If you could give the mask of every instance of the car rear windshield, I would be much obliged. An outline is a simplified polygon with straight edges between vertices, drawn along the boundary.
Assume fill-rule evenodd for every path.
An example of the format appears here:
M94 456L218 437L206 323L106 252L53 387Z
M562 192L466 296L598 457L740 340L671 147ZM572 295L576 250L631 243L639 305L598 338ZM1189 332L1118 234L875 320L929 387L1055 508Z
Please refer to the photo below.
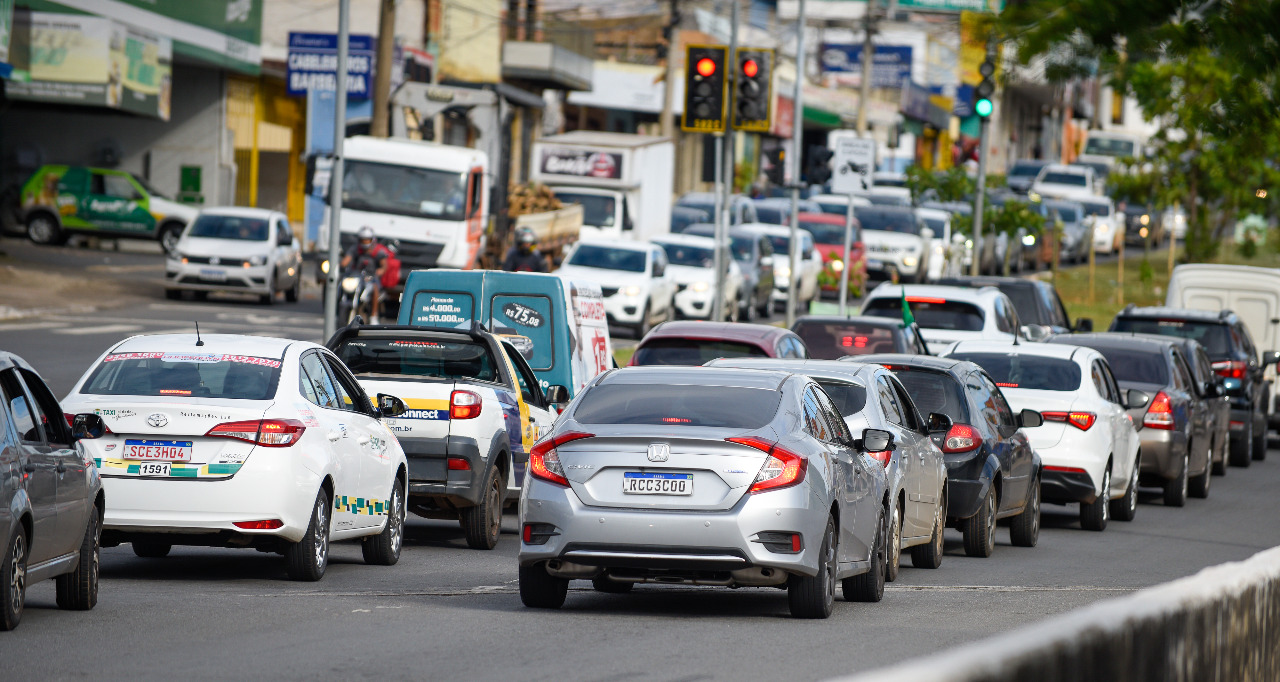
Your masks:
M719 386L619 383L601 385L588 390L577 403L573 418L581 424L613 424L671 426L694 426L751 429L759 428L770 422L777 411L781 393L770 389Z
M1166 361L1162 354L1145 350L1108 347L1095 348L1106 358L1117 380L1123 382L1133 382L1165 385L1169 383L1169 376Z
M345 340L334 350L338 357L357 375L386 375L464 381L498 382L499 378L496 361L488 346L472 341L453 341L431 340L406 335L399 337L359 337Z
M1066 173L1047 173L1041 178L1040 182L1045 183L1067 185L1084 187L1087 186L1086 176L1082 174Z
M1067 359L1003 353L969 353L959 352L950 354L951 358L973 362L983 368L1000 387L1060 391L1075 391L1080 387L1082 375L1078 363Z
M1030 286L1011 284L1003 284L996 287L1009 297L1020 320L1026 324L1049 324L1044 319L1037 301L1034 285Z
M1154 334L1193 339L1199 342L1205 349L1210 358L1225 358L1232 356L1232 341L1228 326L1224 324L1172 319L1158 319L1127 317L1118 317L1114 323L1112 331Z
M700 268L712 268L714 259L714 250L695 245L655 242L665 250L670 265L695 267Z
M853 383L823 379L816 379L817 383L827 392L842 416L849 417L858 413L864 409L866 402L866 390L864 386Z
M817 244L843 246L844 242L846 229L844 224L834 224L801 220L800 228L809 231ZM855 222L853 226L853 241L860 241L859 225Z
M636 365L676 365L697 366L718 358L757 357L768 357L767 353L757 346L748 343L727 341L675 338L657 338L647 343L636 351L632 362Z
M646 252L632 249L620 249L588 244L580 244L567 263L572 265L641 273L645 272L646 258Z
M947 373L906 366L888 366L895 374L922 415L935 412L947 415L954 423L972 424L967 402L962 385L955 377Z
M921 328L956 331L982 331L984 318L981 310L976 306L968 303L941 299L909 299L908 303L915 320ZM901 299L896 298L875 298L867 304L863 311L863 315L902 319Z
M864 324L840 322L800 322L794 329L804 342L812 358L832 360L847 356L897 352L893 330L879 326Z
M780 206L761 204L757 203L755 207L758 222L772 224L786 224L787 211Z
M209 353L133 352L107 355L86 381L79 393L93 395L155 396L254 400L264 400L274 397L282 363L280 359L250 356Z
M192 225L186 236L192 237L251 241L265 241L268 237L268 223L265 219L223 215L211 215L205 214L198 217Z
M1111 206L1106 203L1094 203L1084 202L1083 204L1086 216L1098 216L1107 217L1111 215Z
M1008 171L1007 176L1014 177L1028 177L1037 175L1043 165L1019 162L1014 164L1012 168Z
M910 211L889 211L866 207L855 207L855 215L864 230L873 230L913 234L919 234L920 226L914 214Z

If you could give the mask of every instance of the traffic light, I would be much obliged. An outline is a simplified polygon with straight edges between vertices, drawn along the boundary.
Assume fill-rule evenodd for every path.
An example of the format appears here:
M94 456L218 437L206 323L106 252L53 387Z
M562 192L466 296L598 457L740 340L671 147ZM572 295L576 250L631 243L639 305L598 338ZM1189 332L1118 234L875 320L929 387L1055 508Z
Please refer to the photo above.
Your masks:
M692 45L687 47L686 62L685 102L681 128L688 132L722 132L726 130L725 109L727 48L723 46Z
M769 132L770 126L772 67L774 51L765 49L737 49L734 61L735 90L734 109L731 119L733 129L752 132Z
M832 150L824 146L810 147L809 160L806 176L809 185L825 185L830 179L832 174L830 164L833 154Z
M777 148L764 153L770 166L765 170L765 174L770 183L780 186L785 185L785 152L782 148Z
M995 88L994 76L995 66L992 55L988 54L986 58L979 68L979 72L983 79L975 89L975 95L974 110L981 118L988 118L993 112L993 103L992 98Z

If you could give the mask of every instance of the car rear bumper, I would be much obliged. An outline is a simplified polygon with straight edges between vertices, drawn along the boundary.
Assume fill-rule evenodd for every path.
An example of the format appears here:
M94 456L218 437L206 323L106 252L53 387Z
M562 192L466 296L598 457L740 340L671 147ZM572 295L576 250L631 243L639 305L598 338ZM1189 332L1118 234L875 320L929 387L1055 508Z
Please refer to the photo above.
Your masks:
M442 439L400 439L405 452L409 470L408 499L410 506L419 505L444 511L475 506L480 503L484 490L484 479L490 464L487 457L482 457L477 440L472 438L449 436ZM466 461L467 468L449 470L448 463L451 458Z
M1141 459L1140 475L1146 479L1156 478L1162 482L1178 477L1182 472L1184 456L1187 450L1187 440L1184 433L1145 427L1139 431Z
M1078 502L1088 504L1093 503L1098 497L1097 488L1092 477L1085 471L1062 471L1045 467L1041 474L1041 495L1043 501L1053 503L1067 503Z

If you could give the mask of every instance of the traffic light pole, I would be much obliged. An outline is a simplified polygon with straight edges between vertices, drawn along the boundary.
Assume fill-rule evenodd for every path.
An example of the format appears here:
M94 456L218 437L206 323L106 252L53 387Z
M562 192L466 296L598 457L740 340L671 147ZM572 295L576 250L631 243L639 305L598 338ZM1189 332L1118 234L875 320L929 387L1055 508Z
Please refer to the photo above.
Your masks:
M722 218L717 221L716 253L717 255L714 294L710 319L718 321L724 319L724 303L728 264L728 232L731 224L732 198L735 180L734 161L734 143L733 132L731 128L725 132L723 156L717 151L717 155L723 165L721 174L724 179L723 198L721 209ZM725 71L726 78L738 71L736 64L737 56L739 17L739 0L732 0L730 4L731 18L730 42ZM735 110L736 88L734 83L729 83L727 98L727 117L731 120Z
M723 288L724 278L720 275L723 271L722 266L727 263L725 249L721 248L728 235L727 218L728 213L722 209L723 156L722 152L724 133L713 133L715 158L714 169L714 238L716 247L714 251L715 284L710 316L711 321L723 319Z
M805 76L805 0L799 0L798 5L794 92L793 97L793 110L791 196L789 255L790 270L785 321L787 329L793 327L796 315L797 289L799 265L799 222L798 215L801 181L801 162L803 139L803 84Z
M324 338L331 338L337 329L337 309L341 271L340 220L343 202L344 164L344 144L346 128L346 110L347 94L346 90L349 32L349 0L339 0L338 50L336 68L336 78L333 162L331 170L329 197L328 255L329 269L325 282L324 317Z
M989 146L989 117L982 117L980 121L979 164L973 218L973 232L974 248L970 271L971 276L978 276L980 272L980 263L983 245L983 239L982 235L988 150ZM1012 242L1005 248L1014 248ZM993 233L992 240L996 239Z

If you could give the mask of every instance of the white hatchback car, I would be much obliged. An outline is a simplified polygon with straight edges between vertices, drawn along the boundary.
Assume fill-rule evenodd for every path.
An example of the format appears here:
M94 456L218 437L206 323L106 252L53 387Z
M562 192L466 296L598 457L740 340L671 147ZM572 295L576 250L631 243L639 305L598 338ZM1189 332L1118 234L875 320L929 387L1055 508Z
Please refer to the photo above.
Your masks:
M652 239L653 243L663 248L668 258L668 270L676 282L677 288L674 300L675 309L681 316L694 319L710 319L715 290L715 274L714 263L715 241L710 237L682 234L668 234ZM737 322L743 286L743 276L737 260L727 253L728 268L723 303L726 318Z
M1024 428L1043 465L1041 487L1042 501L1063 504L1080 502L1080 520L1086 530L1104 531L1110 516L1126 521L1133 520L1136 511L1140 440L1127 408L1145 405L1148 398L1138 390L1122 394L1104 356L1094 349L1069 345L1027 343L1016 345L982 341L957 343L944 353L947 357L970 361L980 365L996 382L1014 410L1029 409L1039 411L1045 420L1039 427Z
M677 286L673 275L667 272L667 258L664 250L656 245L642 242L598 241L581 240L575 244L555 274L567 280L585 280L595 282L601 286L605 310L610 324L633 328L636 339L643 337L654 324L672 319L674 312L674 297Z
M285 215L279 212L255 208L226 207L203 209L188 225L166 259L165 292L169 299L178 299L183 291L193 291L199 297L215 292L256 294L264 304L272 304L277 293L283 292L287 301L296 302L300 296L302 277L301 244L294 236Z
M1021 335L1021 327L1017 312L1009 298L995 287L968 288L934 285L898 285L886 281L870 292L864 301L861 315L901 319L904 299L920 329L921 334L931 348L941 348L956 341L985 339L1008 342Z
M91 367L62 402L66 414L98 413L109 431L101 438L81 442L100 470L107 501L102 538L104 547L130 542L138 556L163 557L176 545L247 547L284 554L291 579L318 581L326 570L330 541L361 538L366 563L389 565L399 560L405 514L407 463L400 443L381 418L404 413L405 404L393 396L380 396L377 409L345 366L330 351L314 343L252 336L167 334L133 337L113 345Z
M1030 187L1029 194L1034 194L1044 198L1083 200L1096 198L1094 171L1091 167L1061 164L1050 164L1042 168Z

